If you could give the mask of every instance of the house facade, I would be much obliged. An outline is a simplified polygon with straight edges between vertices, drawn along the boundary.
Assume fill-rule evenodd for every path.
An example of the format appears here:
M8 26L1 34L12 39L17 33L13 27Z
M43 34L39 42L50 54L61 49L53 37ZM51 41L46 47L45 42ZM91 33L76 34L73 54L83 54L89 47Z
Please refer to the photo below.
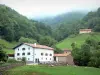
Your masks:
M41 45L39 45L35 43L36 44L23 43L19 45L14 48L15 52L15 55L14 53L15 58L17 61L21 61L23 59L21 58L26 58L26 61L29 62L37 63L42 62L40 63L45 62L53 62L53 58L54 54L53 48L47 46Z
M79 34L87 33L91 33L92 31L92 29L80 29Z

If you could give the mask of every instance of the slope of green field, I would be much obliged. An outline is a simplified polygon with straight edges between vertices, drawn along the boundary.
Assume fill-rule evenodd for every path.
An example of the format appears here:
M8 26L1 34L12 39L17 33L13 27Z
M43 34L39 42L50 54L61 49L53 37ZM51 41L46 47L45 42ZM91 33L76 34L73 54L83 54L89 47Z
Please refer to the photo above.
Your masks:
M89 67L85 67L71 66L56 66L52 67L48 66L34 66L30 65L32 66L25 66L14 68L8 71L7 75L100 75L100 69L96 68Z
M71 46L71 45L74 41L77 45L77 47L79 47L84 43L87 38L92 38L98 41L100 41L100 33L92 33L90 34L79 34L74 36L70 36L62 41L56 44L56 47L62 49L72 49Z
M13 54L14 52L14 50L12 48L16 46L16 44L18 43L14 42L11 43L2 39L0 39L0 45L2 45L4 51L8 54Z

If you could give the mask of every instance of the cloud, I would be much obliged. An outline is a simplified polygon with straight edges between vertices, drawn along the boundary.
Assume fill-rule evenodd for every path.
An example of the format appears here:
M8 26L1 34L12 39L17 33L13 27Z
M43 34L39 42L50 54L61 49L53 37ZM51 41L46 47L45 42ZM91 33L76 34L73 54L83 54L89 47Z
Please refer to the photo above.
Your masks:
M96 8L100 7L100 0L0 0L0 4L4 4L14 9L21 14L22 14L29 17L34 17L45 16L49 16L59 14L65 12L67 12L75 10L87 10L98 9Z

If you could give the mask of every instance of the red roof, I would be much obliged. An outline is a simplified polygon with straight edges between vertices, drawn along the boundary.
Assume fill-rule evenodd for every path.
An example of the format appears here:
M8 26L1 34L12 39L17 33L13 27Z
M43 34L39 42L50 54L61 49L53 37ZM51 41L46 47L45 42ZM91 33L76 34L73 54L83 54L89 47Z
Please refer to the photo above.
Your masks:
M64 53L62 54L54 54L54 56L63 57L67 56L72 53Z
M14 54L8 54L8 56L10 56L14 57Z
M93 29L80 29L80 31L91 31Z
M36 44L24 43L25 44L30 46L34 48L39 48L44 49L55 50L53 48L43 45L39 45L35 43Z

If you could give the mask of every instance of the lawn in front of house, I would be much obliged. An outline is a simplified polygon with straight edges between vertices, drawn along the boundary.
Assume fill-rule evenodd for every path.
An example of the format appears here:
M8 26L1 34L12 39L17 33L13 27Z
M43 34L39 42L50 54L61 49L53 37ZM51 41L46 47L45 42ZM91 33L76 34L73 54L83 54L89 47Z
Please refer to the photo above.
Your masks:
M52 67L48 66L35 66L29 65L31 66L23 66L11 69L12 70L7 71L7 75L100 75L100 69L98 68L86 67L82 67L68 66L56 66Z

